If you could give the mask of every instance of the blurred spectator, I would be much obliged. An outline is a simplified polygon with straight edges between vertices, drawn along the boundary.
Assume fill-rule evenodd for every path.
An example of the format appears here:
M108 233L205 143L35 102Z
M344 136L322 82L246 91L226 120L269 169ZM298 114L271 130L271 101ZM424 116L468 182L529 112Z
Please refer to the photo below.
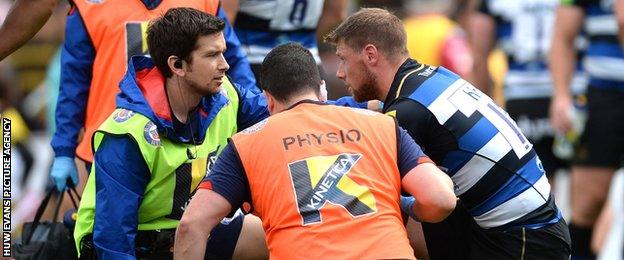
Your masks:
M19 78L19 86L25 94L35 89L44 79L46 74L47 64L52 57L63 40L63 30L65 22L64 15L67 10L67 5L64 3L52 9L54 11L50 18L36 34L33 38L9 56L8 60L13 67L18 72ZM26 119L36 129L44 129L41 118L37 118L38 121L31 122L30 119Z
M619 171L614 177L609 192L609 196L596 223L591 245L592 251L597 255L597 259L602 260L619 259L623 259L624 255L622 244L624 239L624 171Z
M482 86L485 92L491 92L492 81L487 68L488 57L493 49L498 46L505 52L510 68L504 79L504 90L507 111L516 122L526 136L533 144L536 151L539 155L551 184L554 180L555 171L568 167L568 162L557 157L553 153L554 132L549 122L548 111L553 85L547 66L547 54L550 47L551 34L554 24L554 13L557 3L551 0L527 1L516 1L484 0L477 6L477 10L471 18L470 28L471 38L475 59L474 81L476 85ZM585 82L581 72L577 71L573 85L574 92L580 95L583 91Z
M382 8L387 10L393 13L397 16L399 17L403 17L404 16L403 9L403 5L401 1L399 0L355 0L354 2L357 6L356 5L353 11L352 9L353 12L357 11L357 9L365 7L371 7Z
M19 95L17 85L14 77L11 77L11 70L5 62L0 65L0 113L3 118L7 118L11 120L11 142L12 146L11 159L11 191L12 199L19 201L26 178L33 164L33 156L25 145L29 135L30 131L21 114L16 107L19 103L17 102Z
M571 178L571 204L572 214L569 227L572 240L572 259L591 258L596 257L589 248L594 226L607 197L611 181L616 169L624 166L624 75L621 70L624 66L624 54L618 38L617 20L614 14L614 2L597 0L571 0L562 2L556 13L555 28L550 55L550 66L555 88L550 112L552 126L560 133L569 133L575 131L574 121L573 96L570 87L576 63L575 39L583 29L590 41L583 62L583 68L589 78L587 89L587 120L583 126L584 130L575 148Z
M259 69L264 58L273 47L289 42L296 42L310 50L320 68L322 78L325 78L324 71L320 66L321 62L317 41L317 33L321 36L340 23L346 16L347 0L309 1L294 0L290 1L262 0L237 0L223 6L230 17L237 35L246 53L257 80L259 79Z
M55 7L59 2L59 0L16 0L11 8L9 13L7 6L12 1L2 0L3 4L0 4L0 9L7 10L0 15L1 20L5 20L0 28L0 39L4 39L0 43L0 61L31 39L44 25L53 13Z
M44 131L46 127L44 108L47 103L46 93L36 89L45 76L48 62L62 40L62 32L67 8L66 1L57 6L58 0L52 0L55 4L47 5L50 0L32 1L21 0L13 1L0 0L0 18L7 17L0 32L0 59L14 50L5 49L21 46L24 42L14 42L14 40L28 40L34 35L32 39L6 59L0 61L0 74L2 89L2 115L12 118L12 138L14 143L12 156L16 156L12 160L12 199L13 203L12 228L14 234L19 234L21 223L32 219L37 208L41 201L43 192L49 180L48 172L51 160L51 151L49 147L49 135ZM6 16L12 3L15 3L10 15ZM58 84L50 86L58 90ZM49 214L45 214L43 219L48 219ZM30 36L25 30L32 30ZM35 18L41 14L45 17ZM33 26L28 29L22 26Z
M448 16L453 6L453 0L409 0L405 2L405 7L408 15L404 20L405 29L407 34L407 47L411 58L415 59L423 63L435 66L442 66L458 74L463 77L468 77L471 71L473 60L468 46L468 42L463 30L453 21Z

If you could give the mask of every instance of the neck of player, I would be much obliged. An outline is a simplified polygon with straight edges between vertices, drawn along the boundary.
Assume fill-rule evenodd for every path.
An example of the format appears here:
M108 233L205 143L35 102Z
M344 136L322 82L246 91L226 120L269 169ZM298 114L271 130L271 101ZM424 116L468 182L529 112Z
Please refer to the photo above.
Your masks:
M382 65L377 67L381 70L377 74L377 82L378 96L379 94L378 100L382 101L386 100L387 96L395 77L402 64L410 57L406 55L400 55L399 57L393 58L388 58L383 60Z

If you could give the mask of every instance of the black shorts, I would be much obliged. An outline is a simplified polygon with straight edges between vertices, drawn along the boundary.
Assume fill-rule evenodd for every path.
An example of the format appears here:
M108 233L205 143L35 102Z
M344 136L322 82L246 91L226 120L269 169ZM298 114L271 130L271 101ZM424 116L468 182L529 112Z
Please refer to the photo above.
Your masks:
M587 94L588 115L584 130L581 136L580 141L575 150L574 165L601 167L618 168L622 166L624 161L624 91L613 89L600 88L589 86Z
M235 250L237 242L241 232L245 215L238 211L236 212L233 217L224 219L213 229L209 237L208 243L206 248L205 259L221 260L222 259L231 259Z
M473 233L476 236L471 240L470 259L538 259L561 260L568 260L571 252L569 231L565 221L562 217L557 223L537 229L522 228L506 231L501 231L483 230Z
M542 163L547 176L549 180L558 169L567 169L570 165L569 161L560 159L553 154L554 131L549 121L549 114L550 98L537 98L533 99L519 99L507 101L506 105L506 109L512 119L516 122L523 133L532 144Z
M570 240L568 228L563 219L554 224L537 229L517 228L510 230L489 230L481 228L477 224L464 208L460 207L461 201L456 208L448 218L439 223L422 223L424 235L430 259L434 260L457 259L563 259L568 260L570 253Z

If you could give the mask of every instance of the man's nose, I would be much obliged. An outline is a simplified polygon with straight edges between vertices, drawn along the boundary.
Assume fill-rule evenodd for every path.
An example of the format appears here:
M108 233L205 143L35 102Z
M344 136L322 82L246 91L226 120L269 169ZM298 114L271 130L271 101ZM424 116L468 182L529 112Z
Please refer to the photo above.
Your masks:
M342 70L342 66L340 66L337 71L336 73L336 77L340 78L338 79L344 80L346 75L345 74L343 68Z
M229 70L230 66L229 65L225 59L223 55L221 55L220 63L219 64L218 68L221 70L225 71Z

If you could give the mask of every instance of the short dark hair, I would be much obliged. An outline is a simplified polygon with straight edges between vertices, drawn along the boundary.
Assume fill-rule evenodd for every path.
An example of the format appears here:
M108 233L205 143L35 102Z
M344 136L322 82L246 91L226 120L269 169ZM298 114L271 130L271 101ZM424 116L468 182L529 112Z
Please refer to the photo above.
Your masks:
M385 9L375 8L364 8L349 17L335 29L324 37L324 41L329 43L336 44L343 39L350 48L357 50L361 49L367 44L373 44L383 53L389 56L396 57L399 55L407 55L408 53L406 46L406 33L402 21L396 16Z
M318 95L320 91L320 84L321 80L318 68L313 56L309 50L297 43L287 43L272 49L264 59L261 68L260 84L262 88L274 97L281 102L288 102L295 94L302 94L311 91Z
M174 55L187 62L192 62L190 53L197 48L196 43L199 37L222 32L225 26L225 22L219 18L204 12L191 8L173 8L168 10L164 15L151 21L147 33L147 42L150 55L157 67L164 76L168 78L172 76L172 72L167 63L168 56Z

